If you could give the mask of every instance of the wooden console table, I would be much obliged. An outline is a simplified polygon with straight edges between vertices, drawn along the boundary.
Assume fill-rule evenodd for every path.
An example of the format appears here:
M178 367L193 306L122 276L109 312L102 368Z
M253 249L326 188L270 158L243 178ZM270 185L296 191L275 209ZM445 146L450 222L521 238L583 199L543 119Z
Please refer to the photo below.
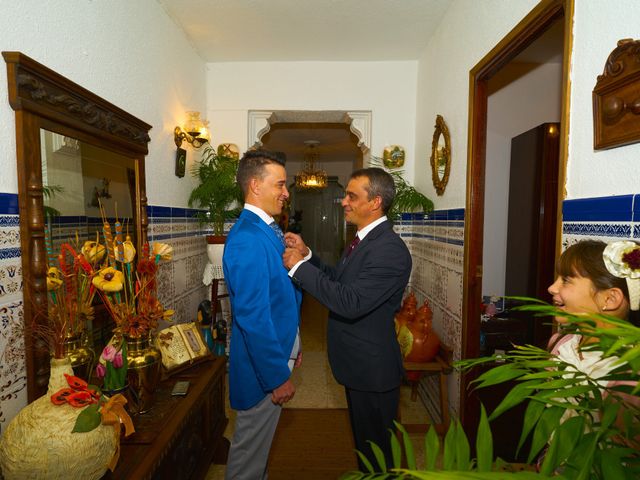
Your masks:
M148 413L133 417L136 432L128 438L122 439L120 459L115 471L106 473L102 480L126 479L130 480L163 479L179 480L204 479L211 463L226 463L229 441L222 436L228 421L225 414L225 370L226 360L223 356L214 358L174 375L160 384L155 394L154 404ZM187 395L183 397L171 396L171 390L176 380L189 380L190 385Z

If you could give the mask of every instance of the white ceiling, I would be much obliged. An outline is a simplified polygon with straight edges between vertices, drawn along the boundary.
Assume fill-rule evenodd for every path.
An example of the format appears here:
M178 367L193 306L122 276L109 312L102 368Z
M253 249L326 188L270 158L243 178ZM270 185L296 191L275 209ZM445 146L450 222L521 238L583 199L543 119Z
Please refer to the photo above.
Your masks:
M418 59L444 15L452 0L156 0L184 31L198 53L206 62L249 61L374 61Z
M199 55L207 62L258 61L375 61L418 60L453 0L156 0L183 31ZM345 125L314 124L308 123L280 124L263 138L265 148L286 153L295 158L302 154L303 140L320 140L324 162L351 155L354 159L361 154L356 145L357 141ZM553 28L513 61L540 63L561 61L562 55L562 29Z

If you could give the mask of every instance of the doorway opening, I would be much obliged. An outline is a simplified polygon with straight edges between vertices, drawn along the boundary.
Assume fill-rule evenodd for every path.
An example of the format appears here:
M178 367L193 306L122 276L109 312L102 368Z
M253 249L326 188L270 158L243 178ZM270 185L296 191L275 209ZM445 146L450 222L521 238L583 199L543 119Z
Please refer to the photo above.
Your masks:
M540 172L541 177L524 183L544 186L543 205L538 195L527 207L531 210L537 200L537 222L545 231L544 238L534 245L543 266L529 273L544 283L548 265L552 267L561 236L561 204L564 184L568 130L569 93L568 72L570 61L573 0L544 0L526 17L490 52L470 71L470 96L469 139L465 239L465 267L463 295L463 358L474 358L481 354L481 305L484 295L512 293L505 282L513 283L513 275L508 273L508 264L517 273L517 265L512 262L515 257L526 254L508 248L510 223L509 218L509 184L530 175L523 168L518 174L518 155L513 159L511 139L541 124L556 122L557 164ZM470 438L474 438L479 418L479 397L469 387L474 375L468 374L462 377L460 393L460 411L462 423ZM545 98L541 92L536 100L530 94L544 77L557 78L555 113L539 113L535 109ZM542 52L549 46L548 42L555 43L555 54L562 58L556 63L543 59L543 67L534 67L535 62L520 61L528 55ZM508 132L503 138L496 132L500 118L514 124L513 118L524 119L520 130ZM501 97L506 97L510 110L495 116ZM519 89L517 96L508 98L506 92ZM501 168L494 163L499 156L505 162ZM539 290L527 292L529 296L540 296ZM501 149L508 151L507 157L496 154ZM515 179L508 178L513 164ZM513 141L513 150L518 150L518 140ZM495 183L496 177L502 175L502 183ZM525 107L531 100L535 103L534 107ZM537 332L538 337L544 336L545 332ZM544 159L540 165L548 165ZM495 212L503 207L503 213ZM488 278L484 283L485 272Z
M301 234L308 245L326 263L332 265L338 260L344 248L355 232L345 225L341 201L344 195L344 188L352 171L362 166L364 152L359 144L359 140L348 124L335 122L289 121L282 121L271 124L269 130L259 139L264 149L283 153L286 158L287 181L290 197L281 220L283 230ZM314 143L315 161L315 168L326 172L328 180L324 188L303 188L296 185L295 176L304 169L310 140Z

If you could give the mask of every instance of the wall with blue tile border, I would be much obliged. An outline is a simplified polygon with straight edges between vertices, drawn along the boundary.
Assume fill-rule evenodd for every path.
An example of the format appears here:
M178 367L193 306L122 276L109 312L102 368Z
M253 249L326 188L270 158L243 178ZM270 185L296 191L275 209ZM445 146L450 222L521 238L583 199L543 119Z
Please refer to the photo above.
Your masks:
M408 289L414 291L420 303L428 299L434 314L433 325L441 340L453 348L455 360L460 358L462 330L462 288L464 229L464 209L438 210L427 216L416 214L403 214L402 219L396 222L395 229L407 244L413 259L413 269ZM17 195L0 193L0 351L2 358L0 370L0 430L26 402L24 347L22 335L22 276ZM209 296L209 289L202 284L202 273L207 260L205 235L212 232L202 228L194 217L195 210L151 205L148 209L149 227L149 240L170 243L174 249L173 261L161 265L158 277L161 299L167 307L176 310L176 321L193 321L199 301ZM640 194L566 200L563 204L563 248L588 237L608 241L628 238L640 241ZM459 409L459 377L454 374L449 377L450 406L455 413ZM420 384L419 392L425 404L433 403L437 387L429 377Z
M462 325L462 302L464 238L464 209L452 209L448 210L437 210L426 216L422 214L403 214L401 220L396 223L395 229L407 244L413 258L413 267L408 289L414 292L420 304L427 299L433 312L433 327L443 343L453 349L455 360L460 359L461 353ZM439 387L435 375L421 380L418 391L425 406L438 405L439 399L437 394ZM456 413L459 409L459 393L460 377L454 372L448 377L450 409ZM430 413L437 420L437 412L429 408Z
M610 241L625 239L640 241L640 193L616 196L564 200L563 205L563 230L562 243L565 248L578 241L589 238Z
M443 342L452 347L455 360L460 359L462 331L462 282L464 254L464 209L437 210L426 217L419 214L404 214L395 228L408 245L413 259L413 270L408 288L415 293L420 303L427 298L433 311L433 327ZM599 239L605 242L624 239L632 239L640 242L640 194L565 200L563 204L562 244L564 248L583 239ZM421 382L419 391L426 406L434 403L437 390L435 378L428 378ZM454 373L449 380L450 405L453 412L458 412L460 382Z

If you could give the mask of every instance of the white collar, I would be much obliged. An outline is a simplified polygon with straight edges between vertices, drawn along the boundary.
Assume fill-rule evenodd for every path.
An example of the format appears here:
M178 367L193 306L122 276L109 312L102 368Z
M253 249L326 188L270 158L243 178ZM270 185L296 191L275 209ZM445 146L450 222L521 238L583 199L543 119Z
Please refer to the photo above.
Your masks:
M244 204L244 209L248 210L255 214L268 225L275 221L274 218L267 214L265 211L258 207L254 205L247 203Z
M382 223L387 220L387 219L386 215L383 215L383 216L364 227L356 233L361 242L365 237L369 233L376 227Z

